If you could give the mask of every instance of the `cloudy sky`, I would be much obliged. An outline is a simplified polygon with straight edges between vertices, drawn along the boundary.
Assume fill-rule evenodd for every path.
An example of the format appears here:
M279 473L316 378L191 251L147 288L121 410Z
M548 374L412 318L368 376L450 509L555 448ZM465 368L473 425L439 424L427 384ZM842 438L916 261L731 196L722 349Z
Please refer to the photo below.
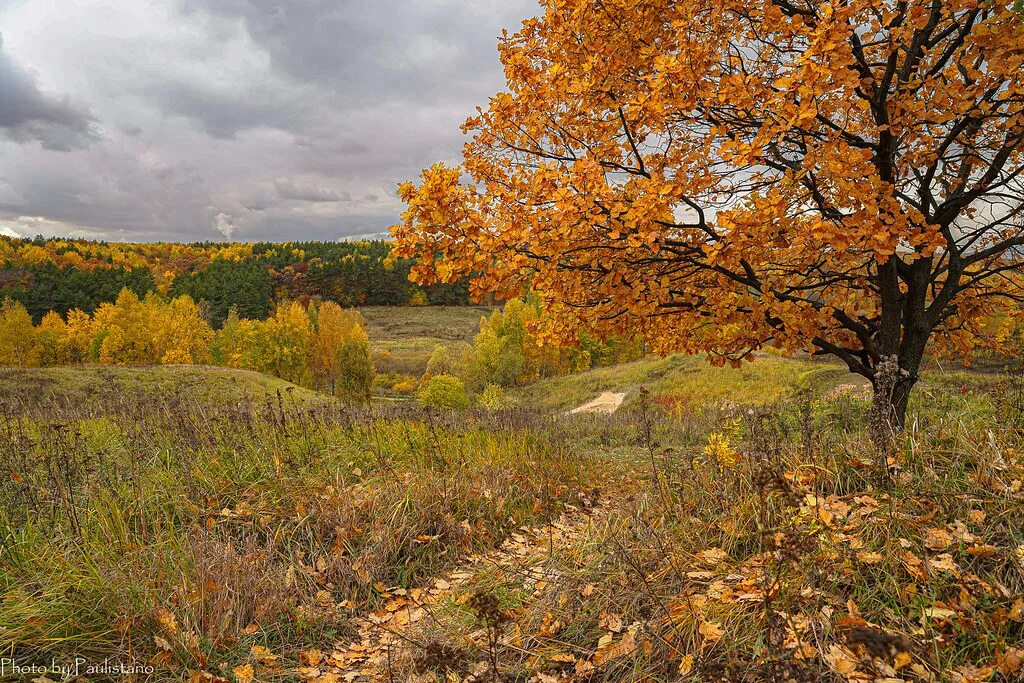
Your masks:
M394 194L396 185L436 160L457 160L463 139L458 125L503 84L495 46L502 28L516 29L523 18L536 13L536 0L0 0L0 234L31 236L38 234L124 240L299 239L334 239L383 233L402 210Z

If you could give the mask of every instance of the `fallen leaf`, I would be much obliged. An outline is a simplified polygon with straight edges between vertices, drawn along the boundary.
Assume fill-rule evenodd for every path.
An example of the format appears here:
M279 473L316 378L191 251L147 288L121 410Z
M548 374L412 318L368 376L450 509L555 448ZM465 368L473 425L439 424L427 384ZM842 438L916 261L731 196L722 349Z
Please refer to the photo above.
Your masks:
M275 655L265 646L256 645L251 648L251 654L261 663L267 664L275 661L279 658Z
M925 531L925 546L932 550L943 550L949 547L953 542L953 537L949 532L941 528L930 528Z
M254 676L253 666L250 664L246 664L234 668L233 670L237 683L252 683Z
M877 564L883 561L883 556L876 552L859 552L855 555L859 561L865 564Z
M714 622L707 621L703 621L699 627L698 630L703 637L702 647L709 647L720 640L724 634L724 631L720 625Z

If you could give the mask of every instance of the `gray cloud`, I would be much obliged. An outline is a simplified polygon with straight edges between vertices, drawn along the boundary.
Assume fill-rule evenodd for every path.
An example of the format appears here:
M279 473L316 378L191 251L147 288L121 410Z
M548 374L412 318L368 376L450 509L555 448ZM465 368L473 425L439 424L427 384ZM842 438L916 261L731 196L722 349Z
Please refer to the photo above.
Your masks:
M283 199L288 199L307 202L328 202L351 201L351 193L345 191L341 192L310 184L300 184L288 179L282 178L274 181L274 186L279 197Z
M535 0L308 0L286 3L275 0L58 0L52 3L0 0L0 18L5 41L0 52L0 230L26 235L35 231L116 239L166 240L243 239L339 239L354 235L383 234L402 212L394 188L436 160L457 161L463 140L458 125L504 84L494 45L502 28L516 29L521 19L536 12Z
M71 105L67 101L46 95L40 91L31 75L16 64L4 51L3 35L0 33L0 128L6 137L17 142L38 141L44 148L63 151L84 146L92 140L91 119L88 113Z

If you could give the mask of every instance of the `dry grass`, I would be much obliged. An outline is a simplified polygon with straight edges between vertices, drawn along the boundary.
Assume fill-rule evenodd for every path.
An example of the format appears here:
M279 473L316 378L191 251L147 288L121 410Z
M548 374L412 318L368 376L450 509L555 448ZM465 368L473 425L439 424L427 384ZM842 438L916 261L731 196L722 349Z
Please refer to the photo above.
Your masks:
M464 680L565 681L1017 681L1024 630L1024 383L1011 378L932 376L915 400L909 428L883 472L865 434L866 402L857 393L831 390L841 379L801 384L787 373L775 402L706 404L683 411L655 400L683 368L669 365L650 385L659 392L611 415L565 415L521 409L435 414L402 405L352 411L330 402L294 401L287 390L256 403L228 404L178 397L90 404L22 403L0 415L0 497L0 647L24 659L134 657L158 667L154 679L183 678L195 672L244 681L251 665L257 680L328 680L330 653L349 653L363 615L409 604L412 587L436 586L435 578L454 568L461 581L434 595L429 617L411 625L387 660L395 680L436 680L456 654ZM596 496L601 491L598 510L577 511L556 533L544 523Z
M877 472L855 399L814 400L809 395L761 409L725 411L708 433L706 423L682 430L661 415L638 417L645 458L634 459L636 489L618 496L616 506L571 543L560 543L530 566L547 580L531 581L526 562L479 573L451 600L449 611L416 634L436 647L460 648L480 672L495 655L507 680L582 681L1019 681L1024 633L1024 462L1020 413L1008 408L994 412L991 398L977 395L935 397L914 415L917 427L903 438L887 472ZM465 600L479 590L498 596L505 616L496 656ZM705 429L703 445L675 447L672 436ZM427 671L416 680L433 680Z
M0 470L7 474L0 483L0 530L5 540L0 556L0 648L23 660L131 658L157 665L164 674L232 665L259 644L295 660L299 650L345 636L351 615L374 604L384 586L410 585L451 565L465 554L500 542L512 529L555 515L594 479L575 456L526 424L514 430L417 413L353 412L331 403L308 408L283 398L254 407L156 401L130 405L108 405L101 417L92 408L40 407L32 413L0 415Z

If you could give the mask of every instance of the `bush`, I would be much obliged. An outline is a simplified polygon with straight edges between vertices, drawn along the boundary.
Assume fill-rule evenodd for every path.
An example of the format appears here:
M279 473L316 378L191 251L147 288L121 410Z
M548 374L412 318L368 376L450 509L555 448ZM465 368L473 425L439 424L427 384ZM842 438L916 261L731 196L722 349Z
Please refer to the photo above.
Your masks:
M423 405L438 408L464 409L469 407L469 398L464 384L459 378L449 375L437 375L429 379L421 389L418 395L418 400Z
M495 410L505 408L510 406L510 402L505 392L500 386L493 384L488 384L480 395L478 400L480 404L489 410Z
M430 302L425 291L415 286L409 298L408 305L417 307L422 306L429 306Z
M415 380L411 378L405 378L395 383L391 388L393 392L403 394L411 394L415 392L417 388L417 385Z

